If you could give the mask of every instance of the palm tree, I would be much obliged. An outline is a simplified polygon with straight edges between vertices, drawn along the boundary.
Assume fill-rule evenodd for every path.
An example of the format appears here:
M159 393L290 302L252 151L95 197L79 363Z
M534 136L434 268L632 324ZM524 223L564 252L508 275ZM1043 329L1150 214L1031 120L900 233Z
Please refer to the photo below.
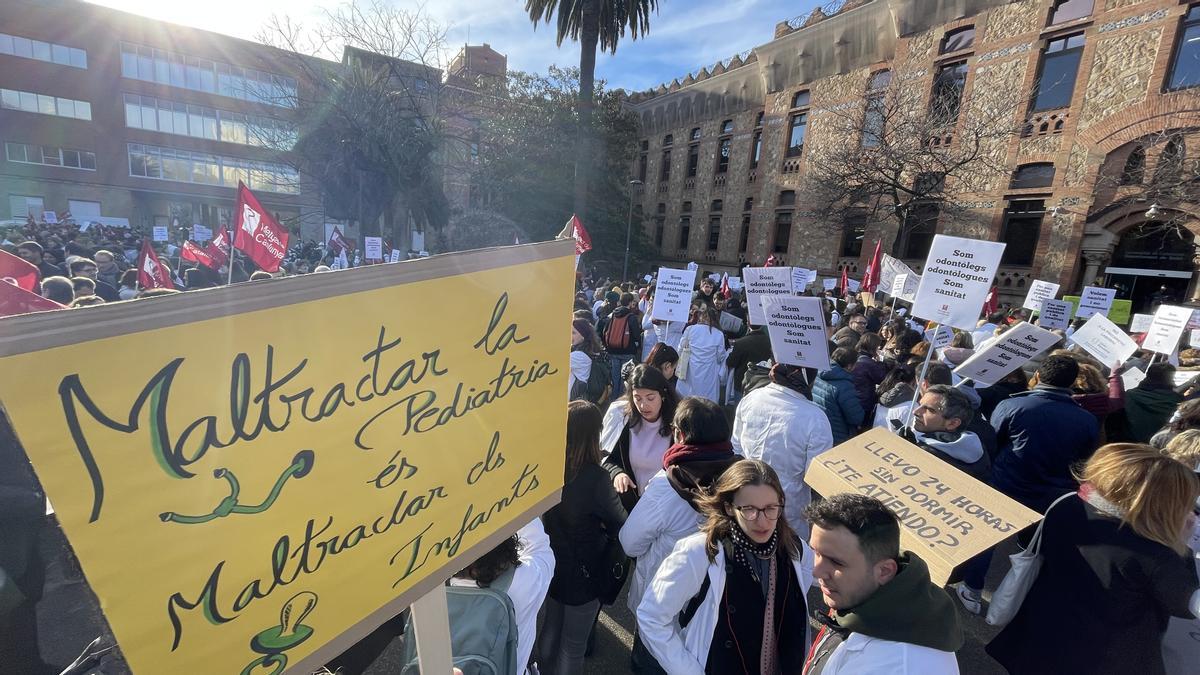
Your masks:
M560 46L567 37L580 43L580 82L578 106L578 132L574 184L574 208L577 215L586 222L589 153L597 47L613 54L627 27L633 40L648 32L650 11L657 11L657 0L560 0L526 0L525 8L535 26L541 21L549 25L557 12L556 42Z

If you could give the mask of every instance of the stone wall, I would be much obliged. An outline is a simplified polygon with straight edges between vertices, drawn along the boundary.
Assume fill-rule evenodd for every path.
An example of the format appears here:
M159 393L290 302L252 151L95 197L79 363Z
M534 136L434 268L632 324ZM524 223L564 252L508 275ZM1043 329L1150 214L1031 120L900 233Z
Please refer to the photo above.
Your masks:
M989 42L998 42L1037 30L1039 18L1041 14L1041 4L1036 0L1023 0L991 10L988 14L986 35L985 40Z
M1114 37L1100 40L1097 45L1091 69L1087 79L1088 84L1077 128L1084 130L1114 113L1144 100L1147 94L1151 72L1154 66L1163 33L1161 27L1147 30L1133 31Z

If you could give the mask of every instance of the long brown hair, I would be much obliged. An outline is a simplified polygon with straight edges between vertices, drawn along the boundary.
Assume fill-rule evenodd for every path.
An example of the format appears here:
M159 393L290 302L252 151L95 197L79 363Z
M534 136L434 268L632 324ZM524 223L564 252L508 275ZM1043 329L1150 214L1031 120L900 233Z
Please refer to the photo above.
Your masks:
M787 522L783 509L786 502L785 494L777 474L767 463L753 459L744 459L733 464L720 476L710 492L698 499L701 511L707 518L700 528L706 535L706 552L710 562L714 560L721 541L730 537L733 528L738 527L735 516L731 514L734 495L743 487L750 485L765 485L771 487L777 494L781 508L779 517L776 523L780 542L789 557L797 561L802 555L798 536Z
M1186 520L1200 494L1200 481L1192 470L1148 445L1133 443L1115 443L1103 446L1095 452L1077 475L1079 480L1090 484L1099 495L1124 511L1121 520L1140 536L1168 547L1181 554L1187 549L1182 535Z
M583 400L569 402L567 422L565 480L570 483L585 464L600 464L599 439L603 421L602 414L596 404Z

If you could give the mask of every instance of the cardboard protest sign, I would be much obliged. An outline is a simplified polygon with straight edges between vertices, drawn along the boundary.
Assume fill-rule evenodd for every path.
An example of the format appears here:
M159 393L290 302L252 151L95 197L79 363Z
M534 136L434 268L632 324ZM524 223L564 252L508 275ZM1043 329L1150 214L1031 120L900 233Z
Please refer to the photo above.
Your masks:
M901 523L901 548L916 552L928 565L932 581L939 586L946 583L954 569L970 558L1006 539L1039 519L1040 515L883 428L875 428L821 454L813 461L805 475L805 482L824 497L842 493L859 493L879 499L895 513Z
M1131 334L1143 333L1148 330L1155 316L1151 314L1140 314L1134 314L1130 323L1129 330Z
M989 291L1005 247L1004 243L983 241L943 235L935 235L914 302L912 315L965 330L972 330L976 327L980 312Z
M1126 362L1139 346L1119 327L1102 314L1096 313L1084 325L1071 336L1071 340L1107 366Z
M384 258L383 253L382 237L376 237L368 236L364 238L364 254L366 259L371 260L381 260Z
M156 242L163 242L167 241L169 237L168 232L168 226L153 226L152 231L152 239Z
M696 270L682 270L663 267L658 272L651 318L656 320L684 322L688 321Z
M1186 325L1192 313L1192 308L1167 305L1159 305L1150 326L1147 330L1141 347L1147 350L1165 354L1169 354L1176 350Z
M762 309L765 316L773 354L776 362L792 365L822 369L828 368L830 363L822 302L819 298L783 295L761 296Z
M1007 331L984 350L976 353L956 368L954 372L961 377L971 379L982 384L991 385L1039 354L1055 345L1061 338L1048 330L1042 329L1026 322L1021 322Z
M134 673L312 672L557 502L563 481L567 352L574 246L570 240L441 256L429 260L182 294L82 311L33 314L0 320L0 398ZM422 322L413 322L391 308L422 305Z
M933 329L929 329L924 332L924 339L930 343L932 348L939 349L949 346L953 338L954 332L949 326L939 325Z
M1031 284L1028 292L1022 307L1040 313L1042 302L1048 299L1053 299L1057 296L1060 286L1059 284L1040 280L1034 280Z
M1042 303L1037 322L1040 327L1050 329L1066 329L1069 325L1074 307L1070 302L1050 299L1044 299Z
M766 318L762 311L761 297L769 295L793 295L792 267L764 267L758 268L750 267L743 270L747 306L750 324L758 326L766 325Z
M1080 295L1076 318L1088 318L1098 313L1107 315L1115 297L1116 289L1111 289L1087 286Z

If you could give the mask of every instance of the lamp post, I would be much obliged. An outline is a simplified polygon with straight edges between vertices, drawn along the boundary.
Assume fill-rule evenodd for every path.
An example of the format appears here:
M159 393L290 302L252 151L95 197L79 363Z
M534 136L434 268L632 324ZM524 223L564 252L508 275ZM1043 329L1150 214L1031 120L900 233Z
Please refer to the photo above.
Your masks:
M634 188L643 185L643 181L635 179L629 182L629 204L623 266L623 271L621 281L624 282L628 280L628 268L630 245L632 215Z

